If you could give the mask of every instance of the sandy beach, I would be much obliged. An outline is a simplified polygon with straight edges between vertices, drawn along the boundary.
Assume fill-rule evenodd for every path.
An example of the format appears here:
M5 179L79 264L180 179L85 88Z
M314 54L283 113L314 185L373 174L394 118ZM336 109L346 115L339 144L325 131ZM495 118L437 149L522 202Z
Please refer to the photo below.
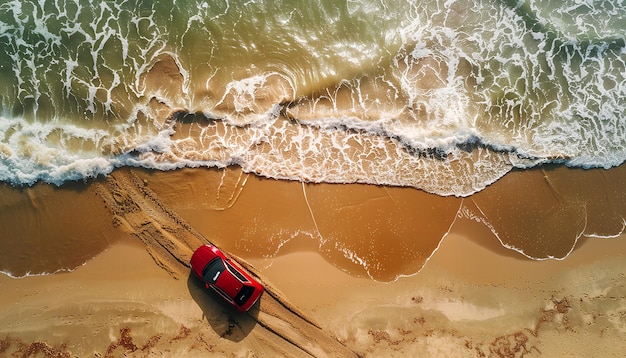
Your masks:
M42 184L20 189L2 185L0 189L1 266L8 275L0 275L0 356L14 357L225 356L245 357L448 356L471 357L601 357L620 356L626 349L622 338L626 330L625 240L622 231L624 210L623 185L625 168L585 171L555 167L510 174L482 192L467 198L439 197L413 189L357 185L307 184L261 178L235 169L186 169L166 173L122 168L105 178L58 187ZM207 241L218 245L263 282L267 290L251 312L241 315L207 292L189 272L189 259L194 249Z
M625 357L626 353L626 10L622 2L490 1L216 1L137 0L103 1L1 1L0 7L0 358L156 357ZM255 302L247 288L235 289L239 300L256 303L246 314L234 310L190 272L190 258L204 244L214 244L264 285L263 295ZM211 273L214 281L226 276L223 268Z

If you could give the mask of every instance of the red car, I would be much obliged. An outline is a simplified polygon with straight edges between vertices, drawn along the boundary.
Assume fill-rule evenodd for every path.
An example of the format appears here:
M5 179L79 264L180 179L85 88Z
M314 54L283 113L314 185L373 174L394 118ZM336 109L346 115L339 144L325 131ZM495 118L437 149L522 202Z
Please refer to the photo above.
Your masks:
M198 277L204 281L207 289L211 288L241 312L246 312L253 306L260 297L264 289L263 286L228 258L216 247L212 245L205 245L198 248L192 256L191 261L192 270Z

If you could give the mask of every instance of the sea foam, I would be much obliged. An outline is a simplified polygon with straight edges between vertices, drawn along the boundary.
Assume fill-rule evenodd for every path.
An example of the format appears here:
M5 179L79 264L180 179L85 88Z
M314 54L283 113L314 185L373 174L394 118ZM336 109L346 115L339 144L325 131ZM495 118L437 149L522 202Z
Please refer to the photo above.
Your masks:
M404 2L392 5L371 1L341 5L324 0L295 6L289 2L217 3L130 0L120 4L97 4L76 0L43 4L35 1L10 1L0 6L0 74L4 82L0 92L0 180L19 186L41 181L58 184L107 174L119 166L138 166L164 170L187 167L240 165L244 171L274 178L314 182L365 183L415 187L442 195L468 196L486 187L514 168L527 168L550 162L585 168L618 166L626 159L626 103L626 40L622 29L626 11L612 1L594 4L567 1L555 4L526 1L508 3L478 0Z

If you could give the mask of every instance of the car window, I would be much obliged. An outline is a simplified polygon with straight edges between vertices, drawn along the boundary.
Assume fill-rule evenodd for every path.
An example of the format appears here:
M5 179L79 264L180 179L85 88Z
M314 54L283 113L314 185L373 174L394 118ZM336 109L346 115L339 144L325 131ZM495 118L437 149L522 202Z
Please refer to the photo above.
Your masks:
M223 261L219 258L215 258L207 264L203 270L202 276L207 282L216 283L216 282L220 275L224 272L225 268Z
M238 270L229 263L227 262L225 262L230 272L240 280L240 281L245 282L249 282L247 278L240 273L240 271Z
M211 288L226 300L229 302L234 303L233 299L225 292L218 286L214 285L216 286L210 286Z
M235 298L235 302L240 306L244 304L249 300L252 295L254 291L254 287L248 285L244 285Z

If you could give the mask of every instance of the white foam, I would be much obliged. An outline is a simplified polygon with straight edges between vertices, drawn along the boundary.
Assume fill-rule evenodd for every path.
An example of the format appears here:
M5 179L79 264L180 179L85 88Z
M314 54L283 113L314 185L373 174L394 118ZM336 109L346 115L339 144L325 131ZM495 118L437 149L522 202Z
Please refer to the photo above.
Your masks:
M4 271L0 270L0 274L3 274L11 278L16 279L20 279L29 277L33 277L44 276L53 275L59 273L71 272L75 270L65 269L58 269L60 270L56 270L53 272L49 272L35 273L27 272L23 275L15 275L12 273L8 271Z
M312 9L327 17L327 27L340 29L353 23L356 33L331 36L315 27L302 27L299 9L273 16L274 4L254 3L250 9L234 4L200 4L171 39L156 13L146 12L137 17L123 4L82 4L72 15L56 4L60 30L47 25L54 15L38 10L32 13L34 28L27 27L23 6L38 6L14 1L2 6L15 17L8 23L0 22L0 36L11 44L7 59L16 72L15 94L1 97L5 111L0 122L0 180L27 185L39 180L57 183L105 174L120 166L131 165L167 170L184 167L240 165L244 170L274 178L316 182L366 183L417 187L436 194L464 196L480 190L513 169L554 161L573 166L610 168L626 160L626 75L626 52L619 43L625 39L605 13L620 19L626 16L623 9L592 4L585 14L577 3L547 4L531 1L511 8L507 4L476 0L470 8L437 2L396 5L403 11L376 2L350 3L351 18L345 19L329 9ZM277 33L278 48L274 40L234 33L232 43L241 42L241 61L233 64L219 60L225 43L209 37L214 33L197 25L211 19L220 30L229 26L227 12L252 11L284 31ZM185 108L217 119L222 132L204 128L187 138L171 138L177 129L144 105L153 97L171 108ZM183 79L178 99L162 91L147 93L141 77L162 54L173 58ZM202 37L212 45L197 58L177 46L195 46ZM267 48L270 63L245 63L259 58L251 49ZM53 73L45 61L59 65L58 85L41 75ZM47 50L36 56L36 45L27 43L28 36L40 37ZM294 101L292 122L279 117L287 108L278 103ZM84 53L74 53L65 42L67 37L84 40L77 45ZM558 23L557 12L572 14L575 24ZM235 25L245 29L253 19L245 16ZM68 58L58 61L58 46L69 51ZM24 115L7 113L14 107L26 106ZM131 18L124 25L108 19ZM111 44L119 53L106 53ZM307 98L296 98L303 93L313 93ZM238 61L237 55L223 57ZM94 23L80 22L93 17Z

